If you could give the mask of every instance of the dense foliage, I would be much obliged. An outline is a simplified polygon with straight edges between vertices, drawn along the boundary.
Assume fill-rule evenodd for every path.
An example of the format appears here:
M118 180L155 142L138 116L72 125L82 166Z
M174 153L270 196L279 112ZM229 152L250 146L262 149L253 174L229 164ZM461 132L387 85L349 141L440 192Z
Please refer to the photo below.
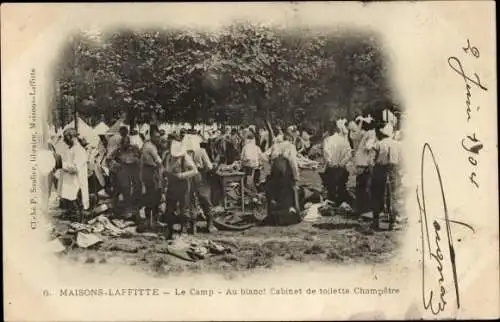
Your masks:
M315 127L337 116L350 116L368 108L383 108L391 98L387 82L387 68L380 49L373 37L318 34L310 32L293 32L251 24L235 24L215 33L187 30L125 30L96 36L83 33L77 35L68 43L57 71L57 107L55 111L57 124L66 123L71 119L74 108L93 125L103 117L110 123L124 111L131 121L218 121L223 123L258 122L266 119L275 122L307 122Z

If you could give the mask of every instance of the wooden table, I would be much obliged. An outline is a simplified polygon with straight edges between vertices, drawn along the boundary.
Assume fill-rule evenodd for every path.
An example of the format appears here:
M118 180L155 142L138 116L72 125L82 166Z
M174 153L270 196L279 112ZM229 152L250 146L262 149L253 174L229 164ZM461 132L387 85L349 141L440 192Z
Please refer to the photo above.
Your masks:
M230 201L229 203L228 196L228 192L234 190L230 186L231 183L237 182L239 185L240 193L241 211L244 212L245 210L244 194L245 184L244 186L245 172L220 172L216 173L222 178L223 196L224 208L227 210L234 207Z

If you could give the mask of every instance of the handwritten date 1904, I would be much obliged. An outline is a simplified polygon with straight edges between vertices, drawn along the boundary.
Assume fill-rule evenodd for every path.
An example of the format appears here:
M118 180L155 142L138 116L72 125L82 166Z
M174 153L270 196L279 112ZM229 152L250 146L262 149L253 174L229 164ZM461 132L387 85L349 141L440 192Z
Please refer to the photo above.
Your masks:
M478 73L473 73L473 75L468 74L464 69L462 61L458 58L454 56L448 57L448 66L462 79L465 86L465 103L467 119L468 124L471 120L473 111L479 111L480 107L479 105L474 103L472 90L474 89L482 93L488 91L488 89L481 80L481 78ZM479 152L483 147L482 143L476 138L476 133L473 133L462 140L462 147L469 155L468 160L473 169L470 173L469 180L475 188L479 188L479 185L477 177L478 157ZM467 40L467 46L462 48L467 55L476 59L480 58L480 52L478 48L474 46L472 46L470 40Z

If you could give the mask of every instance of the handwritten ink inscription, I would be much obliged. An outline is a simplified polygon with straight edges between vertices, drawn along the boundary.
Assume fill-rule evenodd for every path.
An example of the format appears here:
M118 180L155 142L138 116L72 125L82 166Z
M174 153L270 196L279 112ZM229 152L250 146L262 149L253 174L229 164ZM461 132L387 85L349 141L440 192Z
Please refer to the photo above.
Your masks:
M460 302L459 285L457 277L456 256L452 235L451 224L457 224L467 228L474 232L472 226L449 218L447 203L441 174L433 151L427 142L423 147L421 159L421 179L420 186L417 190L417 198L420 216L422 245L422 300L425 309L436 315L444 311L449 301L447 285L450 280L454 288L454 295L457 308L460 308ZM429 158L431 163L429 171Z
M448 223L448 214L444 190L440 172L430 145L426 143L423 147L421 161L421 177L420 192L417 188L417 198L420 215L422 239L422 297L424 308L431 311L435 315L444 311L448 302L447 297L447 291L445 283L449 276L444 264L445 257L443 253L441 244L443 232L441 226L438 222L438 218L444 218L446 223ZM428 201L435 201L435 199L428 200L425 193L426 183L434 184L438 182L438 190L440 194L437 198L441 199L438 205L434 202L432 207ZM450 257L448 261L453 271L456 271L455 260L451 235L451 230L447 230L448 240L448 244L450 251ZM456 298L457 306L459 305L458 284L456 278L454 282L456 293ZM425 170L429 156L432 158L431 172ZM429 276L434 277L433 281ZM435 189L432 195L435 195Z
M463 149L469 153L468 160L469 163L474 169L470 174L469 177L470 182L477 188L480 188L476 178L477 174L475 168L478 166L477 155L478 157L479 151L483 148L483 144L476 138L476 134L474 133L471 135L467 135L466 138L462 139L461 144Z
M420 217L421 228L422 256L421 262L422 272L422 300L424 308L436 316L445 311L449 303L455 302L458 310L460 307L460 301L459 282L457 276L456 255L452 233L452 224L460 225L475 232L473 227L466 223L449 218L444 186L440 170L436 160L435 154L429 144L425 143L422 150L421 159L421 181L416 193ZM467 125L473 126L474 114L479 112L480 107L476 102L475 94L488 91L479 74L466 71L464 64L458 56L450 56L447 61L449 66L461 79L465 87L465 95L464 102ZM484 147L477 133L478 128L473 128L461 139L461 147L467 154L467 159L471 168L468 179L475 188L480 188L477 176L480 152ZM468 40L462 49L466 56L479 59L481 55L479 49Z
M455 56L448 57L448 65L454 72L462 78L465 86L465 101L467 122L469 123L473 118L473 113L478 113L480 109L479 105L474 104L473 97L473 89L480 92L488 91L488 88L482 83L481 78L478 73L469 74L465 71L461 60ZM478 157L483 145L476 135L476 131L471 131L473 133L464 137L461 142L462 147L467 154L467 158L469 163L472 168L468 176L469 181L475 188L479 188L479 183L477 177L477 173L479 165ZM480 58L480 52L478 48L472 45L469 39L467 39L467 44L462 49L468 57L472 57L476 59Z

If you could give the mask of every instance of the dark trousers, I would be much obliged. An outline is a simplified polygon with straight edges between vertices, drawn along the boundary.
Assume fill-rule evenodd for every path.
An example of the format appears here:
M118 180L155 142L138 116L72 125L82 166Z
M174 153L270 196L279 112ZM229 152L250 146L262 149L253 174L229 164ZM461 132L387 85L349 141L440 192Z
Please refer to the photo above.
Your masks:
M105 189L107 194L114 198L117 196L117 187L116 189L117 183L117 173L115 169L110 169L109 175L107 178L107 184Z
M243 172L245 172L245 184L250 187L249 180L252 180L254 187L257 188L260 182L261 174L261 170L258 168L255 169L250 167L243 167Z
M356 198L356 208L359 213L364 213L369 211L371 206L370 191L371 171L369 167L358 167L358 174L356 178L356 192L355 190Z
M273 226L280 225L284 225L296 223L296 218L291 218L289 211L291 207L296 207L294 186L292 182L285 184L268 180L266 183L266 192L268 215L265 220L265 223ZM297 213L301 211L298 208Z
M166 211L164 215L164 221L168 224L170 234L172 231L172 227L174 223L179 222L184 225L190 219L190 209L191 195L190 185L188 180L183 180L179 179L169 178L167 190L166 195ZM179 212L178 217L175 213L178 208Z
M128 209L133 207L137 207L141 193L142 189L142 185L140 179L140 168L138 164L121 164L120 168L118 171L116 179L117 179L117 195L122 194L124 199L124 207Z
M145 208L145 212L147 220L150 224L153 221L157 220L158 212L162 194L160 178L158 170L155 166L143 165L142 172L142 183L145 188L145 192L143 196L143 201Z
M266 194L268 201L270 209L274 209L287 210L291 207L295 207L295 195L293 183L285 185L276 185L272 182L267 184Z
M378 218L379 214L385 211L386 197L391 197L386 195L386 192L388 176L391 170L391 165L386 165L376 164L373 169L373 173L371 185L372 207L373 212L375 217Z
M328 194L328 199L333 202L338 206L344 202L350 203L351 201L350 195L347 191L346 186L348 179L349 173L345 167L327 167L325 171L326 187Z
M65 217L72 220L81 221L82 217L83 209L82 200L81 202L82 197L81 190L79 190L77 194L77 198L74 200L70 200L62 198L60 200L60 208L64 210L65 212L64 217Z
M211 189L210 185L208 181L208 174L203 170L199 170L198 176L193 179L193 192L194 192L207 219L207 223L211 225L211 210L212 206L211 195Z
M223 189L221 177L213 173L208 173L207 176L207 180L210 187L211 203L213 205L220 205L223 201Z

